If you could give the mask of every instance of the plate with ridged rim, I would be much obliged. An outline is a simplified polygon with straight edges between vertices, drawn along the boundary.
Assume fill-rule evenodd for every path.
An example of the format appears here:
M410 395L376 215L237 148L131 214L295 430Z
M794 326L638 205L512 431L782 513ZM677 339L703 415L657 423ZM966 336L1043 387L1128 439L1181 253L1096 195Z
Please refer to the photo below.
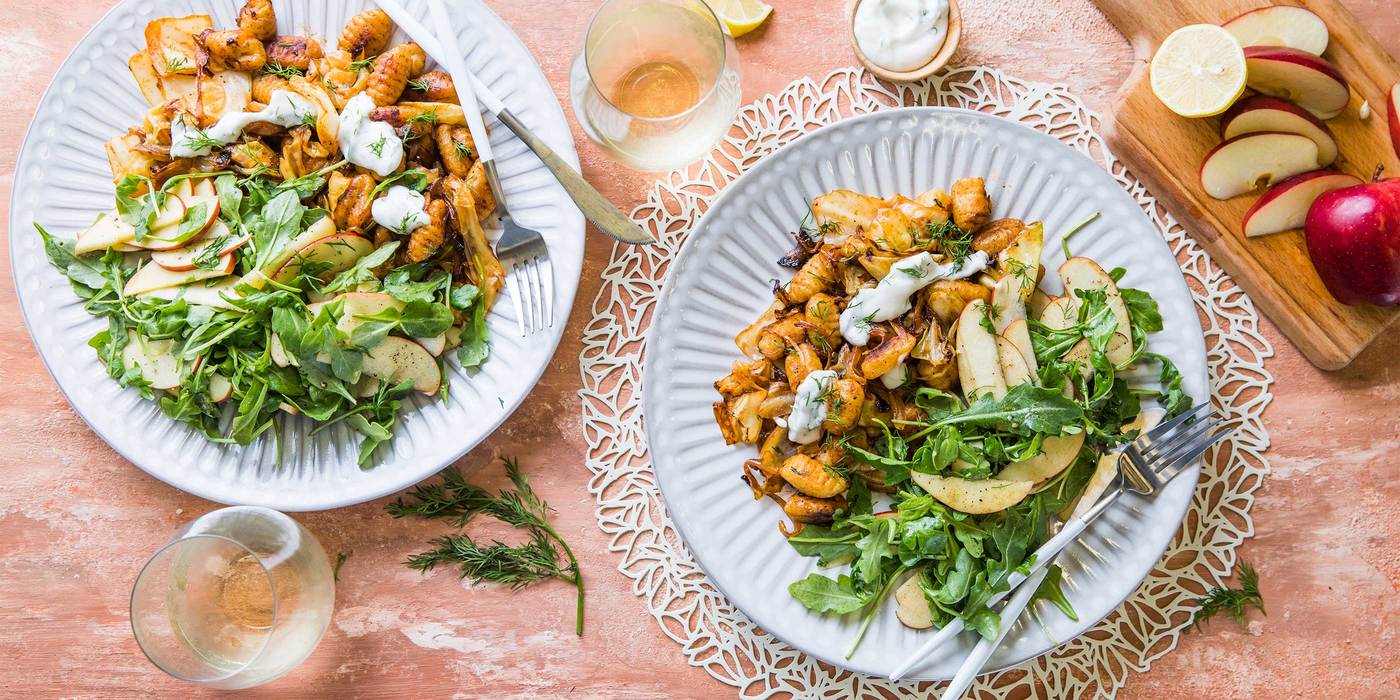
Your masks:
M42 360L78 414L122 456L157 478L195 495L226 504L259 505L286 511L320 510L355 504L396 492L436 473L485 439L512 413L539 380L565 329L582 267L584 220L563 189L525 146L494 119L488 121L505 196L515 219L545 235L555 273L555 325L546 332L521 339L506 297L490 313L491 358L478 370L468 373L453 359L449 360L450 390L446 403L416 394L405 400L392 444L374 467L362 471L356 464L357 437L341 424L311 436L312 422L300 417L282 420L282 463L278 465L276 442L265 437L245 447L215 445L194 431L165 417L155 404L113 382L86 341L107 325L84 312L65 278L47 263L34 223L67 238L112 206L113 186L102 144L138 122L147 108L125 63L143 45L142 26L156 17L210 14L216 27L232 27L242 0L125 0L101 18L64 61L41 100L20 151L11 203L9 244L15 284L25 320ZM451 8L467 64L523 122L576 168L578 162L570 128L552 89L529 51L501 19L479 2L461 2ZM374 5L366 0L274 1L279 34L316 33L333 41L349 16ZM427 23L427 4L411 3L410 11ZM407 40L397 31L392 44Z
M753 446L726 446L712 416L713 383L742 357L733 340L772 301L771 282L792 277L775 261L792 247L792 236L814 196L839 187L876 195L913 194L969 176L985 178L995 216L1046 222L1044 264L1052 269L1063 262L1062 233L1097 212L1101 216L1073 236L1072 252L1127 271L1122 284L1149 291L1160 304L1166 330L1149 337L1149 349L1170 357L1183 373L1185 390L1199 401L1208 396L1205 345L1191 293L1166 242L1134 200L1095 162L1049 135L993 115L952 108L916 107L879 111L816 129L769 155L728 186L693 229L671 267L647 335L642 401L650 452L659 487L678 532L716 587L759 627L822 661L861 673L885 676L930 635L901 625L889 600L878 612L859 649L848 659L844 654L858 626L858 615L824 616L811 613L788 594L788 584L818 570L814 559L798 556L776 529L782 511L768 500L756 501L739 477L742 461L757 455ZM1065 569L1065 591L1080 617L1074 622L1043 601L1038 611L1043 627L1023 614L987 665L989 671L1022 663L1082 634L1124 601L1155 566L1186 514L1201 467L1196 463L1153 499L1124 496L1057 560ZM949 679L978 640L965 632L910 675L910 679ZM1140 366L1124 374L1134 386L1156 387L1156 367ZM1057 276L1049 274L1041 287L1059 293ZM836 567L821 572L832 576L846 568Z

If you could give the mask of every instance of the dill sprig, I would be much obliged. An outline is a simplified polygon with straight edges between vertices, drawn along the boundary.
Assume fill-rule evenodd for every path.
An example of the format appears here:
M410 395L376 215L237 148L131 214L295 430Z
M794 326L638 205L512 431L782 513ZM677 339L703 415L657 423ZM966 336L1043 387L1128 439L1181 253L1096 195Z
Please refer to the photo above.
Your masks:
M305 75L304 71L294 67L284 66L274 61L268 61L262 68L263 73L285 78L300 77Z
M528 531L530 540L520 545L508 545L499 541L483 544L464 533L439 537L430 541L431 549L413 556L404 563L411 568L425 572L439 566L458 566L460 577L506 585L518 589L536 582L551 579L564 580L576 587L576 634L582 636L584 588L579 564L568 545L548 523L549 505L535 493L514 459L503 457L506 473L514 488L504 489L493 495L481 487L468 483L459 471L451 468L442 472L441 482L416 487L408 496L388 505L386 510L395 518L410 517L451 520L456 527L464 527L475 515L482 514Z
M1257 608L1261 613L1266 614L1262 597L1258 587L1258 574L1250 564L1241 562L1238 575L1239 589L1221 586L1209 590L1204 597L1198 600L1198 608L1193 617L1191 629L1197 629L1206 621L1218 613L1225 611L1238 623L1242 625L1246 623L1246 612L1249 607Z

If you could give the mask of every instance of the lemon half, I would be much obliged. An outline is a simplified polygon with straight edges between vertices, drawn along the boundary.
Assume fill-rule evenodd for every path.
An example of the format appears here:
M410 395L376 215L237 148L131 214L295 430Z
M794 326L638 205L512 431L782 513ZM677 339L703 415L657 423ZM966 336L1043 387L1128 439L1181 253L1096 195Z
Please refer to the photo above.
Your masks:
M1230 32L1216 25L1196 24L1180 28L1166 38L1153 57L1150 68L1150 83L1153 93L1173 112L1186 117L1205 117L1223 113L1244 92L1247 80L1246 62L1241 44Z
M726 33L733 37L739 37L755 29L763 23L771 13L773 8L769 5L759 0L705 0L723 25Z

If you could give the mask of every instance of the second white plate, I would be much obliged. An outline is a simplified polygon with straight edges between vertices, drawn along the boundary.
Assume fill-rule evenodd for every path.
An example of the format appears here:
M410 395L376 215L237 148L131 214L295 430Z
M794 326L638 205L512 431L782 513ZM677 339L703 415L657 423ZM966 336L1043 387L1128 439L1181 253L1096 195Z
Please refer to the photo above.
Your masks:
M717 397L712 385L741 356L732 338L771 302L771 280L787 281L792 274L774 261L792 247L792 235L816 195L839 187L877 195L912 194L968 176L985 177L996 216L1046 222L1045 264L1053 268L1063 261L1059 236L1097 211L1102 217L1073 236L1072 253L1128 269L1122 284L1147 290L1158 300L1167 330L1150 338L1150 348L1171 358L1183 373L1185 389L1199 401L1207 398L1206 354L1192 298L1170 249L1132 198L1093 161L1052 137L998 117L954 108L908 108L873 113L819 129L770 155L729 186L694 230L672 266L648 336L642 398L650 453L670 514L692 552L719 589L761 628L821 660L859 672L885 676L929 636L897 622L892 603L884 606L853 658L843 657L856 628L856 616L834 617L811 614L787 593L787 585L816 570L815 560L798 556L775 527L782 513L770 500L756 501L739 477L741 462L755 455L752 446L726 447L710 410ZM1075 623L1052 608L1041 614L1047 630L1020 621L988 664L991 669L1017 664L1079 635L1130 596L1164 551L1188 507L1199 470L1194 466L1153 500L1124 497L1058 560L1065 568L1066 593L1081 618ZM910 677L926 679L949 679L977 639L967 632ZM1150 383L1156 368L1142 368L1137 380Z

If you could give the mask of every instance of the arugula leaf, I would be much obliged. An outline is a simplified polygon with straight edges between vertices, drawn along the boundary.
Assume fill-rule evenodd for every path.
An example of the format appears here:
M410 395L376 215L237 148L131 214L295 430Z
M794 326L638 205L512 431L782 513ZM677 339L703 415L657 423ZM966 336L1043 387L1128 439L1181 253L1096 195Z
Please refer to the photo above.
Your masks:
M1058 435L1082 421L1085 413L1081 407L1055 390L1024 383L1012 388L1000 399L994 398L989 394L980 397L971 405L962 411L939 421L938 425L968 424L981 427L998 429L1024 435L1036 432Z
M1046 575L1037 588L1031 600L1032 604L1037 600L1048 600L1061 610L1065 616L1074 621L1079 620L1076 612L1064 593L1062 587L1063 569L1058 565L1051 565L1048 569Z
M481 290L476 285L470 284L463 284L452 289L449 295L449 302L452 307L459 310L469 310L481 295Z
M457 357L463 368L471 368L481 366L489 356L489 348L488 329L485 322L485 311L484 304L477 303L472 312L471 323L463 328L461 343L457 351Z
M1134 329L1141 329L1146 333L1160 332L1163 328L1163 323L1158 304L1148 292L1131 288L1119 288L1120 295L1128 311L1130 322Z
M843 574L833 579L812 572L805 578L790 584L788 588L790 594L812 612L844 614L856 611L869 603L874 596L857 592L850 576Z
M406 335L413 337L427 338L436 336L445 332L452 327L454 318L448 305L419 300L415 300L406 303L401 313L400 326Z
M387 262L397 250L400 245L399 241L394 240L381 245L369 254L359 259L348 269L340 273L321 289L322 294L334 294L347 291L371 291L380 287L380 282L374 270Z
M824 567L854 559L860 550L856 543L861 537L860 531L849 527L838 530L815 525L806 525L799 533L786 539L799 555L818 558L818 566Z

